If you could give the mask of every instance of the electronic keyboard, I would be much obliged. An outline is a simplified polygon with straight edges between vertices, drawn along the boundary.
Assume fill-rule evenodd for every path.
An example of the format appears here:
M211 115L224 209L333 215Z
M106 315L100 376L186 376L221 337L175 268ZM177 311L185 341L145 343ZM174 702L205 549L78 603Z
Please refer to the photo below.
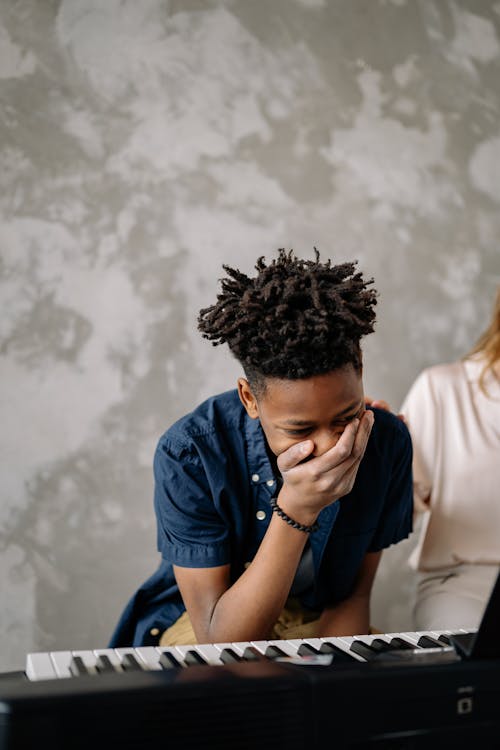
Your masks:
M260 641L187 646L53 651L27 654L23 678L0 679L0 750L29 750L38 746L55 750L112 749L141 750L213 748L220 750L313 750L328 747L334 750L441 748L500 747L500 658L464 659L453 645L455 636L467 639L467 631L428 631L282 641Z
M33 681L117 672L148 670L158 671L197 665L221 665L262 659L295 660L308 659L310 664L336 665L370 661L383 654L416 660L424 658L433 659L446 657L457 658L450 640L451 631L428 631L343 637L208 644L169 647L146 647L45 652L27 654L25 671L27 678ZM455 633L466 633L462 630Z

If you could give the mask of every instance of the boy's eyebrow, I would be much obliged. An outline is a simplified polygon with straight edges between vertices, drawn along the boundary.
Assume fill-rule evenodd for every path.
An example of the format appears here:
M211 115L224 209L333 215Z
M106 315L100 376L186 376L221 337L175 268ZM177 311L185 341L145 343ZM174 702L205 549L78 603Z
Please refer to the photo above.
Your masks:
M352 416L355 416L360 409L363 402L359 401L352 404L347 407L334 417L335 420L339 420L350 414L356 410ZM282 424L292 426L307 426L311 425L311 421L298 419L289 418L291 419L283 420Z

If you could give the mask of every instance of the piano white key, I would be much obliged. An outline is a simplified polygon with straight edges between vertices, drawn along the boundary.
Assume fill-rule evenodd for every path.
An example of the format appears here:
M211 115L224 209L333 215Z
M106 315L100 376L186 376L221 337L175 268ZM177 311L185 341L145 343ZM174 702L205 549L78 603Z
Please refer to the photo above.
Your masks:
M94 652L96 659L101 655L107 656L113 665L118 671L122 670L121 664L121 660L119 656L114 649L95 649Z
M220 657L221 649L217 645L213 644L200 644L192 647L209 663L212 664L221 665Z
M268 644L275 646L280 649L284 652L289 656L296 656L296 648L287 640L272 640L267 642Z
M408 631L397 633L386 634L386 637L390 640L394 637L398 637L402 638L408 642L409 644L418 648L418 643L419 639L423 636L427 636L436 639L441 635L446 634L451 631L441 631L418 631L408 632Z
M234 643L232 642L217 642L210 645L214 645L219 651L221 651L225 648L230 648L234 647Z
M288 639L287 643L291 645L294 649L295 654L296 654L301 645L306 643L319 650L322 644L322 639L318 638L308 638L306 639Z
M226 647L231 649L235 651L238 655L243 656L244 651L247 647L251 647L253 644L249 641L245 642L234 642L221 644L217 644L216 643L217 647L222 646L221 650Z
M194 644L188 644L186 645L177 645L170 648L171 652L177 659L181 661L181 662L184 667L184 660L187 652L196 648Z
M135 648L135 652L138 657L142 660L147 667L152 670L161 670L162 668L159 662L160 657L161 653L155 648L157 647L147 646Z
M71 652L73 657L78 655L84 663L90 674L97 674L96 663L96 657L93 651L89 650L76 650Z
M252 641L250 645L253 646L263 654L265 654L266 649L271 645L275 645L288 655L291 656L296 656L296 651L292 645L288 641L284 640L274 640L266 641L260 640L258 641Z
M330 641L336 645L339 645L347 647L349 649L353 641L357 639L357 636L343 636L339 637L331 638Z
M159 661L163 653L171 654L174 657L176 661L178 661L181 666L184 666L183 661L184 656L180 654L176 647L172 646L164 647L166 646L159 646L155 648L157 649Z
M351 645L353 641L358 639L358 637L348 636L344 636L342 637L328 638L324 638L323 640L331 643L347 652L350 656L357 660L363 662L367 662L364 658L350 650Z
M418 648L417 644L419 639L424 635L426 635L426 633L422 631L417 631L413 632L403 632L398 635L416 648Z
M252 641L250 642L250 646L255 648L262 654L264 654L269 644L269 641L261 640L257 640L259 641Z
M429 635L432 637L438 638L443 635L449 635L458 631L442 630L435 630L433 631L429 631Z
M34 681L48 679L54 679L58 677L49 653L45 652L37 652L35 653L28 653L26 659L26 667L25 669L27 678Z
M67 678L72 677L72 675L69 668L73 655L71 651L57 651L50 654L56 673L59 678Z
M362 642L369 645L376 639L380 639L389 642L384 634L366 634L364 635L353 636L353 640Z
M135 647L121 647L113 649L116 655L117 655L120 661L121 661L124 655L129 653L135 655L136 649Z

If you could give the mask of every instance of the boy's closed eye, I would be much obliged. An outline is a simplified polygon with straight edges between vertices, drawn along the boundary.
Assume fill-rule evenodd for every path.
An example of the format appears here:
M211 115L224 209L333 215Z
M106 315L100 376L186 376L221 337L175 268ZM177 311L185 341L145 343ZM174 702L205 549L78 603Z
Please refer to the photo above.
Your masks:
M333 422L331 426L332 430L336 430L339 432L343 431L347 425L355 419L360 418L365 410L364 406L356 413ZM288 428L283 430L289 437L304 437L314 430L314 426L305 426L307 427Z
M312 428L308 427L303 427L305 428L285 429L284 431L288 436L295 437L301 437L307 435L310 431L311 433Z

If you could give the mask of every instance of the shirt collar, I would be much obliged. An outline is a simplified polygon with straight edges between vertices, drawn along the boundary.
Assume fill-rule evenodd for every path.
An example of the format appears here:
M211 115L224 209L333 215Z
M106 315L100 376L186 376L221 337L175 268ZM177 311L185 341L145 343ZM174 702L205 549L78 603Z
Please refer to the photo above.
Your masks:
M254 419L245 414L244 421L244 426L249 472L250 470L250 479L253 484L267 484L272 492L276 487L276 482L277 478L274 473L272 466L268 456L265 436L258 418Z

